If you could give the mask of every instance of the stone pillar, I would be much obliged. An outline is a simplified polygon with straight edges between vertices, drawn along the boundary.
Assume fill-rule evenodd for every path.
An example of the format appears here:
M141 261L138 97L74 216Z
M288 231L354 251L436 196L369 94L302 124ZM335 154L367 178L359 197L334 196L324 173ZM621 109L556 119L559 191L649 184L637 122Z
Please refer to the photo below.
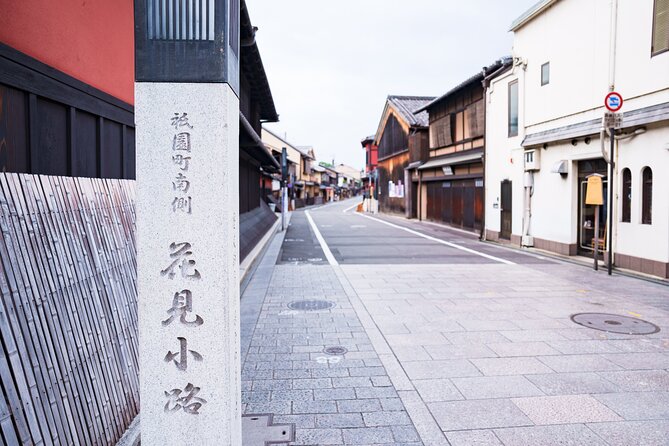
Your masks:
M178 444L209 445L241 445L238 220L238 174L239 100L227 83L159 83L137 82L136 87L137 195L137 217L141 426L143 446Z
M141 441L143 446L188 445L241 445L240 367L238 201L240 5L239 0L192 0L179 5L161 0L134 0L135 20L135 88L137 211L137 255L138 271Z

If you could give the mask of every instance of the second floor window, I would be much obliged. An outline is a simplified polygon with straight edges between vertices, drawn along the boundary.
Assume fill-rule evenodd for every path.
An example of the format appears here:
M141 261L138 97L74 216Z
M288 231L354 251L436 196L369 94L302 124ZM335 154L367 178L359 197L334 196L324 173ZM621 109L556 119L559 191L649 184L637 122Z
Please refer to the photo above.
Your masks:
M508 87L508 136L513 137L518 135L518 82L517 80L510 83Z
M652 38L651 55L654 56L664 52L669 51L669 0L654 0L654 10L653 19Z
M542 86L546 85L550 83L550 63L548 62L541 66L541 84Z

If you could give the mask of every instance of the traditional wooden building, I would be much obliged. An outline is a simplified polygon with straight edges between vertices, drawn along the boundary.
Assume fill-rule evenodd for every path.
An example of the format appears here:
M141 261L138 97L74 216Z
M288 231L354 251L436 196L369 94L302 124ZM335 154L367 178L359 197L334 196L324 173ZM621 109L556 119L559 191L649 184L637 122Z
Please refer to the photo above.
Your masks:
M486 75L499 69L501 63L495 63L456 86L445 94L416 110L416 113L429 113L429 154L426 162L412 170L412 178L419 183L420 192L417 197L420 219L444 223L460 228L475 231L482 231L484 218L484 170L485 124L485 107L483 81Z
M381 212L394 213L410 216L415 215L416 211L414 203L411 199L413 192L410 179L405 170L411 163L419 162L425 159L427 155L428 137L428 116L426 112L414 114L415 110L424 106L434 99L434 97L402 96L388 96L380 122L372 144L378 147L378 191L379 208Z

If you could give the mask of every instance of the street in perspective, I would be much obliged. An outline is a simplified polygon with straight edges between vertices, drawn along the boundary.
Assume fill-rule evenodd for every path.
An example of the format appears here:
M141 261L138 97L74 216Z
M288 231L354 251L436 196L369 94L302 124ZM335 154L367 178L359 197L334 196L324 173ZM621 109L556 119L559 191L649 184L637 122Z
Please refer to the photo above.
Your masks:
M391 446L669 446L669 143L669 0L415 0L316 1L310 0L143 0L90 1L0 0L0 446L171 446L364 445Z

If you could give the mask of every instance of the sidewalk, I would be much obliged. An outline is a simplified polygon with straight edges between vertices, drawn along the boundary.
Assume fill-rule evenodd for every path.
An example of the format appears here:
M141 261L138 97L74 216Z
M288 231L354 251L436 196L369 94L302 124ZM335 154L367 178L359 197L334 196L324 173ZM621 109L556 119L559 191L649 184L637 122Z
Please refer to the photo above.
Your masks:
M244 414L274 413L275 424L296 423L296 445L347 444L422 444L401 401L391 383L349 299L332 267L307 265L275 265L284 233L274 239L244 293L242 301L242 344L243 360L242 379ZM323 311L297 311L287 308L290 301L324 300L334 303L334 309ZM326 347L344 347L348 353L336 355L323 353Z

